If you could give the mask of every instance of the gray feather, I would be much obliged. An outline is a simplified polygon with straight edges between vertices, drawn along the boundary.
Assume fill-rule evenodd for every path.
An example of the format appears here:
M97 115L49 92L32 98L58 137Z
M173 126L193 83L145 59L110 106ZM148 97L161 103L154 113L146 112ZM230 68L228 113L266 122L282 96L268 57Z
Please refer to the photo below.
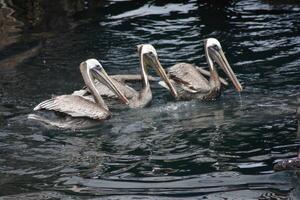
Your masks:
M196 66L186 63L178 63L168 69L168 74L172 80L174 80L177 84L185 86L182 89L190 88L188 89L191 90L199 92L205 92L205 93L210 91L210 86L208 80L194 67Z
M40 110L42 109L51 110L64 113L69 115L73 117L86 117L99 120L105 119L110 116L110 112L101 107L95 103L84 98L76 95L62 95L44 101L37 105L34 109L35 110Z

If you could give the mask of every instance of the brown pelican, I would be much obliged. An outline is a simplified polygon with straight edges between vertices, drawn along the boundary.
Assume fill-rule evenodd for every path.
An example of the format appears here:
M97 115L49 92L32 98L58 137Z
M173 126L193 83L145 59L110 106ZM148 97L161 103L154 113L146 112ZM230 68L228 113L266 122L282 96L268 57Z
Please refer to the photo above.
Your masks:
M273 171L277 171L294 170L299 170L300 168L300 153L298 149L298 155L297 157L288 159L282 160L275 164L273 168L275 170Z
M112 90L124 103L128 103L127 98L120 92L111 79L106 73L104 69L100 63L95 59L89 59L80 64L80 70L85 83L87 87L93 96L94 98L94 102L88 99L81 96L75 95L65 95L57 96L48 100L43 101L34 108L35 111L43 109L56 111L67 114L73 117L85 117L97 120L103 120L109 118L111 114L108 108L95 86L94 79L95 78L99 79L100 82L104 84Z
M209 81L202 75L207 75L200 68L188 63L178 63L167 69L168 76L175 87L178 94L177 99L187 100L194 99L210 100L214 99L220 95L221 83L226 84L222 79L220 79L214 64L215 61L222 68L225 73L230 79L238 92L242 91L242 87L231 68L224 54L220 44L218 40L214 38L210 38L205 40L205 53L207 61L209 66L210 76ZM164 83L160 82L163 87L166 87Z
M134 75L121 77L120 75L119 80L112 79L112 81L119 91L121 91L128 100L129 107L134 108L139 108L144 107L150 103L152 99L152 94L149 81L148 72L148 67L153 67L158 74L165 83L167 88L170 90L172 95L176 97L177 93L160 63L158 57L157 53L155 49L152 45L148 44L144 44L142 45L138 45L138 49L141 71L141 76ZM142 83L142 89L139 91L137 91L120 80L120 79L126 80L130 79L135 80L140 78ZM101 83L96 83L96 87L100 94L110 97L114 97L116 95L111 92L111 88L109 88ZM75 91L74 94L86 96L90 98L89 92L84 89L83 90Z

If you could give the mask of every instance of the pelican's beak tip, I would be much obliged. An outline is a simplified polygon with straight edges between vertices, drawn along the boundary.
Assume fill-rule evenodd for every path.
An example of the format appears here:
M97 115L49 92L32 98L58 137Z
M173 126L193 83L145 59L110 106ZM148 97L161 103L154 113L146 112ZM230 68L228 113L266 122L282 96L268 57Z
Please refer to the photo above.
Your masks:
M124 104L125 103L127 105L129 105L129 101L125 96L122 100Z
M178 94L176 90L174 88L174 91L173 89L171 93L173 97L177 98L178 96Z
M176 99L178 97L178 93L175 91L173 95Z
M237 87L237 90L239 93L243 91L243 87L241 85L238 89Z

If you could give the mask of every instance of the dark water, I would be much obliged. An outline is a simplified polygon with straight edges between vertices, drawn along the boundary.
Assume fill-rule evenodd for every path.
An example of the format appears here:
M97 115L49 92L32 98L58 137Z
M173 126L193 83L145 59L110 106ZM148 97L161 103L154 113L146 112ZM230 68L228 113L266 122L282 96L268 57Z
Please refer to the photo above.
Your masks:
M50 6L30 4L15 6L5 1L0 1L2 22L0 56L0 199L174 199L178 198L203 199L270 199L276 197L300 199L299 177L293 172L274 173L272 167L278 160L296 156L299 142L295 134L296 130L295 111L300 102L300 23L300 5L292 1L282 1L275 4L271 1L245 0L221 3L217 1L191 1L166 2L162 1L119 1L103 2L93 8L93 1L81 2L80 6L66 4L62 7L55 3ZM219 100L211 102L175 102L159 85L153 84L154 99L151 106L143 109L124 109L115 111L113 118L91 129L83 130L64 130L46 126L26 119L37 103L54 95L70 93L83 85L77 65L85 59L93 57L100 59L109 74L124 73L137 73L138 61L135 44L150 43L156 47L163 67L167 67L177 62L185 61L205 66L202 38L215 37L220 40L227 57L245 89L239 96L231 86L223 94ZM50 11L40 9L47 7Z

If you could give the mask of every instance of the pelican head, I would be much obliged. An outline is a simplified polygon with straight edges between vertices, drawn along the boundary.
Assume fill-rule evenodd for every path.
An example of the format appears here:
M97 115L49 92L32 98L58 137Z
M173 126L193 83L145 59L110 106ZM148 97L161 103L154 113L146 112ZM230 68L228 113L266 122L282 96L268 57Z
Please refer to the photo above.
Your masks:
M155 48L150 44L140 44L142 45L137 45L138 51L140 56L141 62L142 65L149 66L153 67L158 74L165 83L166 83L170 90L172 95L175 97L179 96L178 95L177 92L172 84L160 62L158 58L158 55Z
M100 82L104 84L108 87L118 96L119 96L122 101L127 104L129 103L127 98L124 95L116 86L113 81L108 75L98 60L94 59L88 59L80 64L80 68L82 72L84 72L85 76L86 74L91 81L91 74L92 72L92 76Z
M212 66L213 66L213 60L219 65L232 82L238 92L242 91L242 87L235 74L229 64L225 56L220 43L217 39L213 38L209 38L204 41L205 45L205 49L207 54L209 64Z

